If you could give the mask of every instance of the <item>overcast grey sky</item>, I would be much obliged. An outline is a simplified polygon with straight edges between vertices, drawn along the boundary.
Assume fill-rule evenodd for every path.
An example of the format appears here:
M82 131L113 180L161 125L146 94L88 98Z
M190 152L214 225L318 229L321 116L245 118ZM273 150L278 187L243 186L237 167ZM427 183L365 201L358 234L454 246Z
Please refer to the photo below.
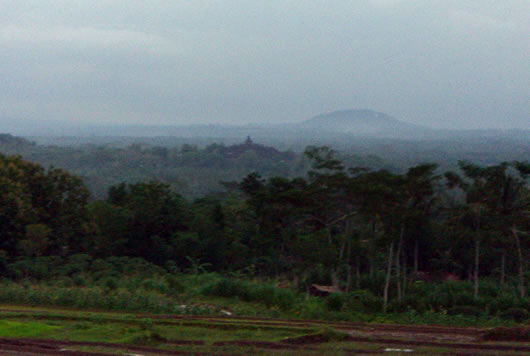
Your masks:
M452 128L511 127L530 128L530 0L325 0L189 0L0 0L0 116L25 120L55 120L73 123L141 123L154 124L295 122L328 111L351 108L367 108L387 113L410 122L436 127Z

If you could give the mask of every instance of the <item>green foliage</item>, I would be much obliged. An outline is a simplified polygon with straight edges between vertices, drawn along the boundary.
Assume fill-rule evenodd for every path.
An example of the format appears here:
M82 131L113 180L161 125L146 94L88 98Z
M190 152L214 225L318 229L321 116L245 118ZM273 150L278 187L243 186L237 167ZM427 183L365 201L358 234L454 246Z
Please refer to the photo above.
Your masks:
M331 293L326 299L326 303L328 310L335 311L341 311L344 306L345 302L345 298L343 294L339 293Z
M372 312L378 312L381 310L383 303L383 299L374 295L371 291L367 290L357 290L350 292L349 297L350 302L355 306L361 305L363 311Z
M448 314L451 315L457 315L472 316L477 317L481 315L482 313L480 309L476 307L472 306L457 306L448 310Z
M74 288L57 285L53 286L48 286L41 284L30 285L27 287L17 284L10 284L4 286L0 291L0 302L5 303L11 303L16 300L18 304L35 306L40 305L71 307L86 309L117 310L140 312L171 313L179 310L179 304L168 296L162 295L156 292L141 289L131 292L121 288L112 290L98 286L81 288Z
M19 247L22 251L24 256L40 256L45 253L48 248L50 244L49 236L52 230L47 226L43 224L30 224L26 226L26 234L25 238L19 241Z
M322 331L322 335L326 341L327 342L340 342L348 340L349 334L327 327Z
M118 281L116 278L110 277L108 277L103 280L103 286L108 289L111 290L115 290L118 286Z
M6 320L0 320L0 335L8 335L12 338L26 338L43 336L50 333L63 328L62 326L50 325L46 323L35 321L27 321L23 322Z
M226 183L232 193L188 201L163 181L121 183L110 187L107 200L88 203L88 192L79 178L56 168L45 169L20 157L0 156L0 274L28 292L21 300L26 304L77 305L114 309L179 310L165 304L169 297L190 303L205 296L231 298L262 305L273 311L325 318L341 319L362 312L377 313L383 306L395 314L435 319L448 314L460 320L487 316L525 320L529 307L527 266L530 196L525 162L506 162L486 167L463 161L458 165L465 176L450 172L442 179L435 164L419 164L402 173L382 169L374 171L361 167L346 169L347 165L337 152L325 147L308 147L306 155L313 165L307 176L295 178L250 174L239 182ZM203 150L190 146L174 152L170 149L147 149L135 144L121 153L135 157L128 163L132 166L146 158L169 165L175 160L191 166L211 164L227 150L219 145ZM348 292L319 299L303 295L311 284L338 285ZM258 153L241 152L237 159L248 169L256 164ZM278 288L270 281L273 277L297 289ZM473 283L456 279L472 276L477 267L480 271ZM187 311L209 313L209 308L190 306ZM402 248L390 257L388 245ZM413 270L419 269L418 280L414 280ZM158 297L166 306L157 308ZM388 264L397 257L400 263Z
M17 256L17 248L28 256L43 255L47 252L64 253L71 253L83 248L84 239L91 233L91 227L86 209L89 192L84 186L81 179L62 170L53 168L46 170L40 166L26 161L17 156L5 156L0 153L0 234L2 238L0 242L0 247L12 256Z
M513 320L518 322L522 322L527 320L530 319L530 314L527 310L520 308L509 308L501 313L500 316L501 318L506 319Z
M286 289L280 289L269 284L263 283L248 282L243 280L222 277L207 284L201 289L201 293L205 295L229 298L235 297L247 302L259 302L264 304L268 307L277 307L283 310L287 310L293 307L297 301L298 297L294 291Z

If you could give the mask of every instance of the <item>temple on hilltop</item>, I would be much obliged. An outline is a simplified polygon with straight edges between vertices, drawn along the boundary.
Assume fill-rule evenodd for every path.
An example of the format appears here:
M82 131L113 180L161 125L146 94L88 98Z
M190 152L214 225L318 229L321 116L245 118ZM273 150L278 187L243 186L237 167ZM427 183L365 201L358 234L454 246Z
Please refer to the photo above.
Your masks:
M249 151L254 151L259 158L263 159L286 160L291 160L295 157L294 153L290 152L283 152L279 151L273 147L263 145L254 143L250 136L247 136L246 140L241 144L232 145L227 147L223 147L220 151L221 154L228 158L237 158L245 153Z

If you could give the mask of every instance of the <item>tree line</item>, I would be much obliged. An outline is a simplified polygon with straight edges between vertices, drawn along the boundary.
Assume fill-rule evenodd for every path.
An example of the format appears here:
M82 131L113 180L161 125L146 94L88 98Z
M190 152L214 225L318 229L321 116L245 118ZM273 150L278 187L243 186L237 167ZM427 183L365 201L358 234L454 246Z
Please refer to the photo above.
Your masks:
M117 256L139 257L170 270L246 271L263 276L283 276L301 287L310 283L332 284L347 291L381 284L385 308L391 298L401 300L406 297L410 279L442 279L447 277L473 280L475 299L480 295L480 278L488 278L500 284L513 283L517 285L519 297L525 299L527 291L530 219L529 162L515 161L484 167L465 161L459 162L459 171L439 173L436 164L422 164L411 167L403 174L357 167L347 167L329 147L307 147L305 154L312 164L306 176L294 178L276 177L264 178L254 172L241 180L227 183L228 194L188 200L173 191L168 184L152 181L131 184L123 183L111 187L105 199L89 201L89 192L79 177L57 168L45 169L18 156L0 155L0 266L5 277L9 274L5 266L18 260L46 256L69 256L82 253L98 258Z

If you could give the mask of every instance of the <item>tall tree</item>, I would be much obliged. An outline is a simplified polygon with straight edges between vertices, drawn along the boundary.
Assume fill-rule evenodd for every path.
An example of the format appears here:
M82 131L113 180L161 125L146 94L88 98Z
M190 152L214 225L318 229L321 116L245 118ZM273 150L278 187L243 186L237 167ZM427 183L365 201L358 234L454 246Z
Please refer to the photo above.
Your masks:
M453 172L447 172L445 175L449 188L459 187L465 194L465 204L458 206L453 212L458 212L457 219L472 231L474 246L473 280L474 284L474 297L478 299L479 288L480 250L484 225L486 210L486 180L485 169L466 161L459 161L459 168L463 171L466 181ZM471 184L466 182L471 180Z
M36 164L28 162L17 156L5 156L0 153L0 233L4 239L0 243L0 249L5 249L12 257L17 254L16 250L20 240L28 238L33 242L36 238L37 231L49 241L45 244L39 244L38 254L52 253L57 254L63 254L82 251L88 242L92 227L90 223L86 207L89 194L81 179L62 170L51 168L47 170ZM35 229L33 225L38 225L40 229Z

